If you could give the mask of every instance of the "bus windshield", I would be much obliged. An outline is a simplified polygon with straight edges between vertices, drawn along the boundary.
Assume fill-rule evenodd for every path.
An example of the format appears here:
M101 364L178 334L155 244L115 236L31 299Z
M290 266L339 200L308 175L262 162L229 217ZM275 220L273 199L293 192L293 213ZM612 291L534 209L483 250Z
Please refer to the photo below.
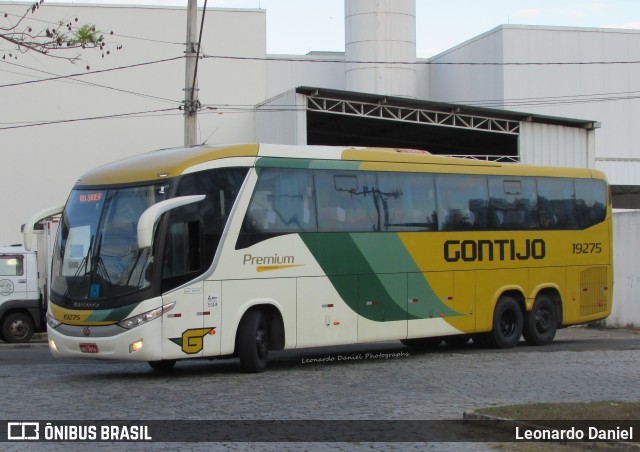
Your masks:
M94 299L118 297L148 287L151 283L151 270L154 258L152 248L139 249L137 243L137 224L141 214L150 206L167 198L170 185L162 184L112 189L76 190L72 192L64 213L63 221L59 229L53 257L52 292L69 299Z

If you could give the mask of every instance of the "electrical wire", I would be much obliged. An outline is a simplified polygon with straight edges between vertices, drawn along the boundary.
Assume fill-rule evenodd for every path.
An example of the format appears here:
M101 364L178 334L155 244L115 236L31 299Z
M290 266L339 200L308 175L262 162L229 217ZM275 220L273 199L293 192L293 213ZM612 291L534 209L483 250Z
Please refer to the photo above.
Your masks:
M78 80L71 78L69 80L61 79L57 81L78 84L83 84L88 86L92 86L115 91L140 97L176 104L182 104L182 101L170 99L152 95L118 88L100 84L83 80ZM26 66L11 62L1 61L0 62L25 69L26 69L57 77L67 77L50 72ZM18 73L7 71L3 71L29 77L36 77L35 75ZM45 80L41 78L36 80Z
M116 67L100 70L91 71L48 78L19 82L8 84L0 85L0 88L12 87L48 81L59 80L69 78L85 76L94 74L103 73L126 69L173 61L185 58L184 56L178 56L164 59L141 63L137 63L125 66Z
M602 65L640 64L640 60L617 60L613 61L557 62L547 61L549 62L442 62L425 60L407 61L386 61L364 60L326 59L295 57L268 57L249 57L216 55L202 54L202 58L248 61L264 61L314 63L358 64L377 65L394 65L419 66L423 65L436 66L440 65L455 66L547 66Z
M170 109L161 109L117 114L98 116L80 118L64 119L59 120L24 123L19 123L15 125L0 127L0 130L18 129L20 128L40 126L56 124L70 123L102 119L112 119L129 117L142 118L140 117L163 116L165 115L156 115L153 113L165 113L173 111L173 114L182 114L175 107Z

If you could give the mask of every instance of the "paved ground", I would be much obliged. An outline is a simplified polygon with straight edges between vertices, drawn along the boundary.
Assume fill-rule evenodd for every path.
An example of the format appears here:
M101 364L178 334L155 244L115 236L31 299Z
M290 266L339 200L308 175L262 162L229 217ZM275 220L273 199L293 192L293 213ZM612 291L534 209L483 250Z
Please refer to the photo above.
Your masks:
M232 419L293 420L358 420L461 419L463 412L497 404L605 400L640 401L640 333L626 330L601 330L574 327L559 331L555 343L546 347L521 346L510 350L482 350L469 346L459 349L442 346L433 351L417 352L407 349L397 342L275 353L266 373L256 375L242 374L236 360L180 362L172 374L156 374L144 363L54 360L43 342L23 346L0 345L0 377L3 419L31 420L96 419L131 420L226 420ZM489 444L463 443L432 443L432 450L482 450L490 448ZM307 443L306 449L349 449L355 446L367 449L370 445L349 443L329 444ZM155 443L153 448L200 450L201 444L163 444ZM385 443L386 448L423 448L425 444ZM230 449L248 450L254 448L252 443L225 444ZM260 448L282 449L283 444L262 444ZM107 444L91 444L94 449L109 448ZM293 451L302 445L284 444Z

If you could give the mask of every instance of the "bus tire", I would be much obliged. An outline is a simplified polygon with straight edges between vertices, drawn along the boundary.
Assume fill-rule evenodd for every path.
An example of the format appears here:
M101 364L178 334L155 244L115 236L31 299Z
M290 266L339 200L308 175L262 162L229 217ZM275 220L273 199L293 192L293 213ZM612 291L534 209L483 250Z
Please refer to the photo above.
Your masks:
M238 330L238 339L237 348L241 366L246 372L253 373L258 373L262 372L266 369L268 360L269 337L267 323L265 318L262 312L258 310L252 310L247 312L241 321Z
M1 325L3 341L10 343L26 343L32 338L34 331L34 323L30 316L22 312L15 312L6 316Z
M176 363L176 360L159 360L157 361L149 361L148 363L150 367L154 370L158 371L163 372L169 371L173 369Z
M540 293L536 298L531 311L525 313L523 335L526 341L530 345L549 345L554 339L559 321L557 309L552 300L546 295Z
M505 295L500 298L495 308L493 320L493 326L490 337L493 346L502 349L515 347L518 343L522 334L523 328L523 316L522 311L517 301L511 296Z
M409 348L419 349L423 349L434 348L438 346L442 343L443 339L442 337L430 337L426 338L404 339L400 342L404 345Z

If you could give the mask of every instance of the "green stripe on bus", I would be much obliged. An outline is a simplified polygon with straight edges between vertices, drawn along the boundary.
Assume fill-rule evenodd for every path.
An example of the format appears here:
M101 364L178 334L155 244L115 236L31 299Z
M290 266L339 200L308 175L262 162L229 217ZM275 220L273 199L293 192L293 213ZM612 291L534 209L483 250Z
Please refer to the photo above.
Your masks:
M360 162L351 161L331 160L300 159L290 158L266 157L257 159L256 168L275 168L298 169L313 169L336 170L358 170L360 166Z
M138 305L134 303L134 304L121 307L120 308L104 310L96 310L92 312L86 320L86 322L104 322L111 321L115 322L120 321L126 318L133 310Z
M436 295L399 238L396 233L320 233L316 234L301 234L300 236L321 267L344 302L359 315L374 321L392 321L432 317L434 312L451 316L460 315L444 304ZM408 296L421 298L423 302L419 308L412 307L412 314L408 312ZM418 278L411 276L411 287L409 287L409 274L419 274Z

